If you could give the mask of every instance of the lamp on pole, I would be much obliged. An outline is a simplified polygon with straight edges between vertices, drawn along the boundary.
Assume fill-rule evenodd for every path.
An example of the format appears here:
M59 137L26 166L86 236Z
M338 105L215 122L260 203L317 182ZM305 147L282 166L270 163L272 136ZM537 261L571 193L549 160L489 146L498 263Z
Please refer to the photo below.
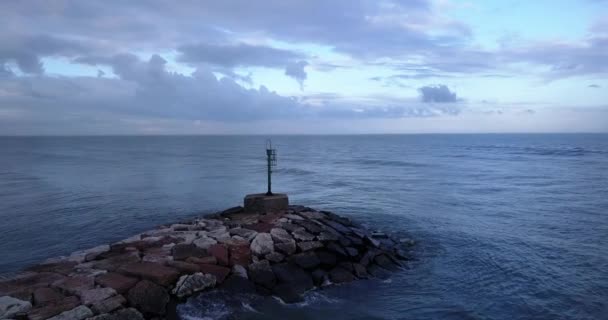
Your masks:
M267 179L268 184L267 191L266 195L269 196L273 195L272 191L271 190L271 179L272 167L276 166L277 164L276 153L276 149L273 149L272 146L271 140L269 139L266 144L267 164L267 169L268 181Z

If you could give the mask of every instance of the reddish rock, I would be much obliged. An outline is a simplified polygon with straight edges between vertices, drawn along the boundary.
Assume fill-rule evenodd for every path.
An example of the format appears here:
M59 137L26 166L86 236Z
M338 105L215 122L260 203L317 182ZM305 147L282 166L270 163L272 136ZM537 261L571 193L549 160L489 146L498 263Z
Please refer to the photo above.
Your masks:
M44 305L61 300L65 298L65 296L55 289L47 287L43 287L35 290L33 294L33 299L35 307L36 306Z
M207 250L208 253L213 256L217 259L218 264L226 266L228 266L230 261L229 260L228 250L225 245L219 244L215 244L210 246Z
M166 263L166 264L171 267L177 269L180 273L185 274L192 274L200 271L200 267L197 264L183 261L170 261Z
M246 266L250 264L251 258L251 250L248 243L244 243L237 245L233 245L229 247L230 255L230 264L231 266L235 265L239 265Z
M50 318L61 313L65 311L71 310L81 304L78 298L74 296L70 296L65 298L43 306L32 309L27 313L28 319L33 320L42 320Z
M139 281L135 278L130 277L117 273L108 273L97 276L94 281L99 285L106 287L111 288L115 290L119 293L123 293L127 291L135 285Z
M39 272L37 273L44 272L51 272L60 274L65 275L72 273L74 268L77 264L76 262L65 260L67 261L62 261L54 263L50 263L37 265L32 266L25 269L26 271Z
M123 266L117 271L127 275L140 277L154 282L164 286L168 286L172 284L176 281L179 275L178 271L173 268L159 264L155 263L147 262L138 262Z
M163 315L166 311L166 306L170 299L168 292L161 286L147 280L142 280L136 284L133 288L129 290L128 297L129 303L144 313L148 314Z
M261 223L274 224L275 221L282 217L283 217L283 213L268 213L264 215L260 215L259 219ZM270 232L268 231L262 231L265 232Z
M226 267L216 265L202 264L198 266L200 266L200 270L202 273L215 275L214 276L216 277L217 283L219 283L223 282L230 272L230 269Z
M94 278L85 276L76 276L72 277L68 277L51 284L65 294L72 295L78 295L84 291L94 288Z
M217 264L217 259L213 256L209 256L207 257L198 258L194 257L191 257L187 259L186 258L186 262L197 264Z
M176 244L172 249L172 253L174 260L185 260L190 257L195 257L199 258L204 257L209 255L205 249L200 248L193 244Z
M15 278L0 282L0 296L10 296L21 300L30 301L34 292L37 288L49 286L52 283L66 277L55 273L42 272L44 273L30 273L19 275Z
M138 252L130 252L126 253L99 260L97 260L91 263L91 266L96 269L111 271L115 271L121 267L125 265L140 261L141 259Z
M269 233L272 228L274 228L274 225L269 223L259 222L261 223L257 223L246 225L244 225L241 227L256 231L260 233Z

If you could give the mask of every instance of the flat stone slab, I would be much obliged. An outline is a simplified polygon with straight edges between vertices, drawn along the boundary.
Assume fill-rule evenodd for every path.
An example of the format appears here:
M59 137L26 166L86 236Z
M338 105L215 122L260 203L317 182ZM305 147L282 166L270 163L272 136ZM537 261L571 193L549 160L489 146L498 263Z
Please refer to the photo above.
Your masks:
M123 293L127 291L135 285L138 281L136 278L127 276L117 273L108 273L97 276L94 281L99 285L113 289L119 293Z
M251 194L247 195L244 199L244 209L246 212L259 213L272 213L284 211L288 209L289 202L287 194L276 193L272 195L268 195L261 193L263 194Z
M162 265L157 263L143 262L138 262L127 265L120 268L119 272L126 275L138 277L152 281L163 286L167 286L171 285L176 281L179 276L179 273L176 269Z

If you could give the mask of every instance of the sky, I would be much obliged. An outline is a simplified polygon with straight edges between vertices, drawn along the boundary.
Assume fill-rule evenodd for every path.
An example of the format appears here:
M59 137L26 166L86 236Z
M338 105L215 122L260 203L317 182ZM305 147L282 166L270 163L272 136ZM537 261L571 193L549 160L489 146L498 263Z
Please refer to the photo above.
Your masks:
M321 134L418 133L608 132L608 0L546 0L530 1L508 0L296 0L150 1L7 0L0 4L0 135Z

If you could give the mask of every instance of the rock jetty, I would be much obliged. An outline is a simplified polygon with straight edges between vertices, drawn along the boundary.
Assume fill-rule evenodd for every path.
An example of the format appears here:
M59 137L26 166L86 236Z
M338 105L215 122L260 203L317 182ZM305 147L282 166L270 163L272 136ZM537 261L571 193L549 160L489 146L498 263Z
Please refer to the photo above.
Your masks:
M384 278L399 268L408 257L405 244L381 232L372 232L347 218L325 211L318 211L304 206L289 206L288 210L272 213L248 213L239 207L191 221L160 227L115 243L73 253L69 256L51 259L41 264L29 267L14 277L0 281L0 319L51 319L55 320L74 319L116 320L121 319L175 319L175 304L199 292L217 289L255 292L264 295L275 295L287 303L301 302L303 293L316 287L369 278Z

